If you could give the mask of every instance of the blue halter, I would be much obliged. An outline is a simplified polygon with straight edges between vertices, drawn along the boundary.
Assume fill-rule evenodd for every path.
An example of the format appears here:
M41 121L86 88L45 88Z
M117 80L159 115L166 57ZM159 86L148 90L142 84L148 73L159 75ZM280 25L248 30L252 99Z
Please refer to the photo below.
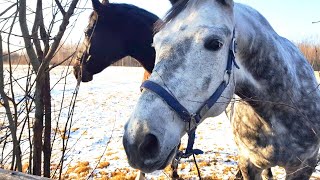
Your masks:
M186 158L194 154L201 154L204 152L198 149L193 149L193 145L195 140L195 132L198 124L202 118L207 112L217 101L224 91L228 85L230 81L232 70L234 64L239 70L239 66L235 63L235 53L236 45L234 31L233 33L232 43L229 48L227 67L225 72L224 79L216 90L204 104L200 107L196 113L190 113L184 106L180 104L178 100L164 88L158 84L149 80L147 80L142 83L141 88L149 90L153 92L163 99L172 110L178 114L183 121L187 123L188 143L187 147L184 153L179 152L176 158ZM193 126L194 123L194 128Z

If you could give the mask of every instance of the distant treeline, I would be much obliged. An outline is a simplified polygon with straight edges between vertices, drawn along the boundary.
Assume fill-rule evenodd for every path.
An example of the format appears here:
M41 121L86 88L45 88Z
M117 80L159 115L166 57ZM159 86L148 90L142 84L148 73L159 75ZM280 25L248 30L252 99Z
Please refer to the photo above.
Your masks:
M315 70L319 71L320 69L320 44L315 44L304 42L300 42L302 43L296 43L296 44L311 64ZM56 64L62 62L63 62L62 65L73 65L74 59L75 56L71 56L76 52L74 52L76 48L72 45L66 45L59 50L51 62L52 64ZM133 58L131 57L126 57L121 60L113 64L115 66L124 66L141 67L140 63ZM15 53L11 53L11 62L15 64L27 64L28 62L24 53L22 52L13 52ZM9 58L8 57L7 53L4 53L4 57L3 58L5 63L8 63Z
M61 47L57 53L55 55L51 62L51 64L57 64L61 63L63 65L73 65L76 55L75 51L76 47L75 45L66 45L62 47ZM29 62L26 55L23 51L17 51L19 52L14 52L10 53L10 59L12 64L28 64ZM115 66L124 66L139 67L141 66L139 62L134 59L134 58L128 56L113 64ZM5 63L9 63L9 59L8 52L4 52L3 59Z

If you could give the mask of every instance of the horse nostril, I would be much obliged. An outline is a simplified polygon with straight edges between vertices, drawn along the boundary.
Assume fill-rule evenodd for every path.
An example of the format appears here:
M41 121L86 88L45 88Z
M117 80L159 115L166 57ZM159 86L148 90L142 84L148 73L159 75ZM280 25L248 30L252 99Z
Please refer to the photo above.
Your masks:
M155 135L151 134L147 134L144 139L144 140L139 147L139 149L140 155L146 159L150 159L158 155L159 151L159 146L160 148L159 142Z

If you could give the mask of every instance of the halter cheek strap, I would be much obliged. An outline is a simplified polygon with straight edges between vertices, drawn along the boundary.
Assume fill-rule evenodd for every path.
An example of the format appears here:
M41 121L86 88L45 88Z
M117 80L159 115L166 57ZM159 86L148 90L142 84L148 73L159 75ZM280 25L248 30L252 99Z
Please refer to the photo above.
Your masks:
M182 105L179 102L175 97L164 88L160 85L156 83L149 80L144 81L141 86L142 89L146 89L153 92L159 96L183 121L187 123L186 128L188 135L188 144L186 149L184 153L179 152L176 158L186 158L190 156L195 154L199 154L203 153L202 151L197 149L193 149L193 145L195 140L195 132L198 124L202 118L208 111L217 101L224 91L228 85L230 81L232 70L234 64L239 70L239 66L235 63L235 54L236 44L234 34L234 32L231 45L230 43L228 56L227 65L223 81L221 83L216 90L210 97L195 113L191 113Z

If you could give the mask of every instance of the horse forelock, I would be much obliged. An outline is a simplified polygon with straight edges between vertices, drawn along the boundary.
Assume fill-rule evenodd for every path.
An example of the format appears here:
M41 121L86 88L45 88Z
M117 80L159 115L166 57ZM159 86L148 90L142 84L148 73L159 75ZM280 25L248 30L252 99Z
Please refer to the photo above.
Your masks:
M181 0L177 2L176 2L168 12L165 17L164 22L166 23L173 19L185 9L190 1L191 0Z
M187 7L191 2L192 1L194 3L199 1L201 0L179 0L175 1L171 1L173 6L169 9L163 21L158 21L154 28L154 32L158 32L159 31L169 22L179 15L182 11L186 9Z
M173 6L169 10L165 16L163 21L159 21L155 26L154 28L154 32L158 32L159 31L168 23L173 20L183 11L190 7L194 7L196 5L200 5L198 4L203 3L209 0L176 0L178 1L174 1ZM224 2L226 1L220 2L219 0L218 3L222 3L220 4L226 5ZM213 4L213 1L212 2Z

